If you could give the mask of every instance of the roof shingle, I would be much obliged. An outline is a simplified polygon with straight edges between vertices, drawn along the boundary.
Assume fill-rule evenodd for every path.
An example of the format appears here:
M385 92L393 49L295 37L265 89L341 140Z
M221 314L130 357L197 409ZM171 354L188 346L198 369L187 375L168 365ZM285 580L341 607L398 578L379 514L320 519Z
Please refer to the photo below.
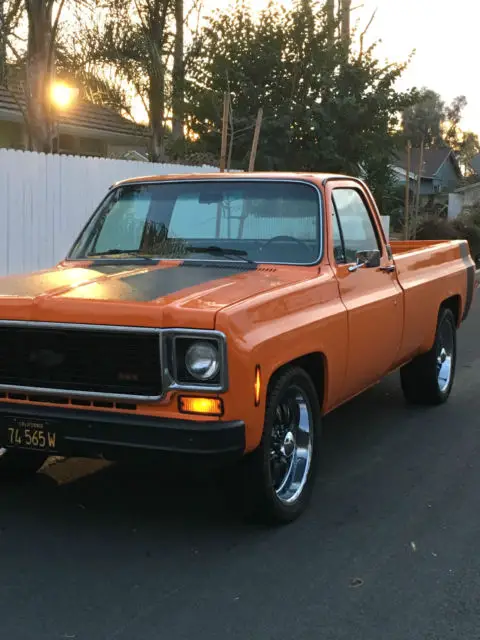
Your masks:
M79 127L90 130L102 131L108 133L119 135L138 136L143 137L148 136L149 132L147 127L138 124L124 117L112 110L98 105L83 102L71 106L66 113L59 113L58 118L59 123L69 126ZM25 99L20 91L15 91L15 95L9 90L4 87L0 86L0 111L8 114L10 112L16 119L22 116L22 111L19 105L25 105Z
M452 150L447 147L445 148L439 148L425 149L423 156L423 166L421 174L423 178L432 178L437 172L451 153L455 167L457 168L457 163ZM411 148L410 172L414 174L418 173L420 158L420 148ZM407 169L407 156L406 152L397 152L397 159L394 164L399 167L405 170Z

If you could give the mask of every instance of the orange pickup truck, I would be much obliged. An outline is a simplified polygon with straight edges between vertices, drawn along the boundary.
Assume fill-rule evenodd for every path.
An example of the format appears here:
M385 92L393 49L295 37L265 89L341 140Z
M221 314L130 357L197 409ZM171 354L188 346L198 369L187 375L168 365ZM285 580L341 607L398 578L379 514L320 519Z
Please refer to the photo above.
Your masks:
M312 491L320 447L322 417L398 368L405 397L410 403L439 404L448 398L454 381L456 357L456 331L467 316L474 296L475 270L466 241L387 242L373 197L362 181L343 176L319 174L248 173L154 177L126 180L113 186L81 232L66 259L50 270L0 279L0 468L2 474L35 472L49 455L99 457L111 460L152 458L157 461L176 454L234 468L240 496L247 507L277 523L292 521L305 509Z

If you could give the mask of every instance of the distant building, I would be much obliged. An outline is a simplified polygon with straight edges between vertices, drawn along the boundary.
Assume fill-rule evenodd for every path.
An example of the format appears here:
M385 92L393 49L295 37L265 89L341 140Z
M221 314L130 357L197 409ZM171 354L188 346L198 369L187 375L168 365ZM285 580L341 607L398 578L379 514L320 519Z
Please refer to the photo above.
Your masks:
M88 103L77 103L68 108L65 112L59 113L55 124L58 138L58 152L64 154L104 157L127 157L132 154L137 160L141 158L147 159L149 132L147 127L139 125L108 108ZM22 99L21 94L15 94L4 87L0 87L0 148L28 149L28 138L21 107Z
M456 190L455 193L449 196L449 217L456 217L459 213L468 211L475 207L480 207L480 181L465 185Z
M455 153L449 148L424 149L423 160L420 175L420 196L432 196L443 193L452 193L461 185L462 175ZM412 194L416 193L419 170L420 156L420 149L414 147L411 151L410 170L408 180ZM397 153L397 158L392 167L400 185L405 185L407 178L407 153Z
M473 171L476 175L480 177L480 154L477 154L472 158L470 162L470 166Z

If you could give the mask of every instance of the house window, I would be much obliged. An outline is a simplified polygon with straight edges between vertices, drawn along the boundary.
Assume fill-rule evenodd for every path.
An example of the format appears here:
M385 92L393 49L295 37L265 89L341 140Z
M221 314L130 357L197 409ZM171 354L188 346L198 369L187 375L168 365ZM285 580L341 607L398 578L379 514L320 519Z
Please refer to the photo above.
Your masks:
M97 139L93 138L80 138L79 143L79 153L82 155L103 156L107 156L107 147L106 143L102 140Z
M75 150L75 139L73 136L66 134L60 134L59 139L59 153L73 153Z
M7 121L0 121L0 147L16 149L25 149L23 130L21 124Z

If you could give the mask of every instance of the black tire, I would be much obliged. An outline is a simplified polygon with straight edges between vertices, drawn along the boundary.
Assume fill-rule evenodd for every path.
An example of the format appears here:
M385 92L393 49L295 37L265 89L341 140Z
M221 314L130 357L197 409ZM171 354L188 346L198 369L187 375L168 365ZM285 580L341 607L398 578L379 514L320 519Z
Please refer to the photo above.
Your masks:
M414 404L429 405L438 405L446 402L450 395L454 382L456 366L456 325L454 315L449 308L442 307L439 313L434 344L428 352L417 357L401 369L401 383L403 392L407 402ZM446 374L441 372L445 362L449 363L449 369L448 380Z
M48 457L41 453L27 451L7 450L4 454L0 456L0 480L6 479L9 480L22 480L34 476L43 465Z
M242 461L241 478L242 499L245 516L270 524L286 524L298 518L308 505L312 492L318 464L320 438L321 434L321 414L318 395L310 377L304 370L298 367L290 367L281 372L270 384L268 393L263 435L259 447ZM291 490L291 502L287 502L288 492L282 495L281 486L276 488L273 468L279 469L283 464L292 469L299 469L299 474L303 473L301 481L293 482ZM288 440L289 434L294 436L294 453L289 458L277 452L281 462L272 454L272 448L277 447L279 439L278 425L281 414L286 424L289 419L290 427L284 426L285 433L279 437L283 439L283 454L292 441ZM297 402L301 396L305 401L304 406L308 415L311 435L308 439L304 436L305 432L297 427L295 435L291 426L300 421L301 414ZM302 461L297 465L293 465L294 460L302 460L297 455L306 448L310 452L309 463L304 464L302 469ZM300 448L299 442L311 444L311 448L305 444ZM293 488L298 485L298 496Z

